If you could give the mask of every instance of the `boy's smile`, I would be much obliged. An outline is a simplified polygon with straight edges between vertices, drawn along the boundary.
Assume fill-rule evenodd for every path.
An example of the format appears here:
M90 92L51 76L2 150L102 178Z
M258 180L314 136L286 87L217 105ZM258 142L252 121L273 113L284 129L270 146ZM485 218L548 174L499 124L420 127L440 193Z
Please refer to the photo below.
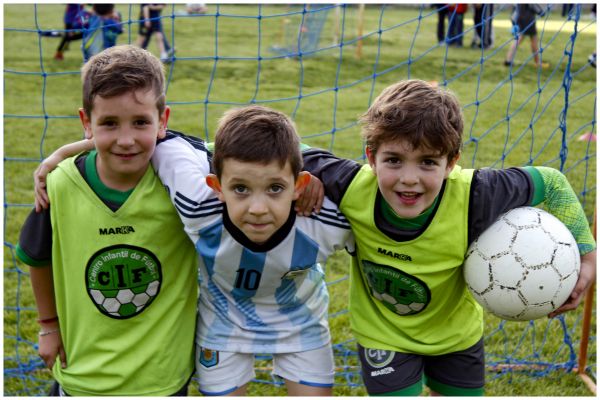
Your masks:
M207 184L216 191L220 200L227 204L227 210L229 218L237 228L253 242L259 244L265 243L276 231L284 225L290 214L292 202L298 198L302 179L295 180L289 161L283 169L276 160L266 164L251 162L244 162L229 158L224 161L220 181L213 175L207 176Z
M133 188L146 171L155 147L157 138L164 137L170 109L166 108L164 114L160 117L156 105L156 98L152 91L137 90L108 98L96 96L90 119L81 108L80 115L87 138L93 138L98 153L97 162L98 174L105 185L113 189L124 191Z
M443 183L453 168L458 158L449 163L446 154L438 154L433 150L426 148L413 149L408 143L401 141L383 143L374 155L368 148L367 151L368 161L377 177L379 189L383 197L399 217L409 219L417 217L431 206L440 192Z

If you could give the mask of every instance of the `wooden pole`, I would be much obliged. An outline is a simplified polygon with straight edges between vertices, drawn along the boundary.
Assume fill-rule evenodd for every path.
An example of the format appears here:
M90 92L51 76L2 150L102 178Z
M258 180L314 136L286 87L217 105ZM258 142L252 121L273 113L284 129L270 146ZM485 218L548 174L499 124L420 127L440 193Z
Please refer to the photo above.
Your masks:
M582 325L582 336L580 344L578 364L577 372L579 377L580 377L592 392L595 396L597 392L596 383L586 374L587 354L592 310L595 291L595 283L593 283L588 290L585 296L584 309L584 313Z
M576 371L580 377L592 392L595 396L597 393L596 384L586 373L587 358L590 328L595 291L595 282L593 282L585 295L584 306L584 311L582 325L582 336L579 351L578 366ZM596 239L596 211L595 209L593 219L593 225L592 229L594 238Z

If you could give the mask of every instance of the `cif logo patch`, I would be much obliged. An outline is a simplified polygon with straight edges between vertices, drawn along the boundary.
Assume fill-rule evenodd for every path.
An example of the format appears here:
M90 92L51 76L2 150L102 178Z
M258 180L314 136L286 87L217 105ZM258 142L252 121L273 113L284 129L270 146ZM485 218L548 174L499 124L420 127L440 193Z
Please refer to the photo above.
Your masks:
M374 263L367 260L362 260L362 265L364 273L371 291L372 297L376 299L389 310L399 315L412 315L422 312L430 302L431 296L428 286L421 280L398 269L391 267Z
M199 360L200 364L207 368L213 367L217 365L219 361L219 355L218 351L213 350L201 347L200 348L200 353Z
M144 311L159 294L162 281L161 265L156 256L148 250L143 248L129 245L115 245L101 249L92 256L87 264L85 274L87 293L99 311L112 318L121 319L130 318Z
M367 362L371 367L376 368L382 368L386 366L393 360L395 353L394 351L385 350L377 349L364 348L364 355Z

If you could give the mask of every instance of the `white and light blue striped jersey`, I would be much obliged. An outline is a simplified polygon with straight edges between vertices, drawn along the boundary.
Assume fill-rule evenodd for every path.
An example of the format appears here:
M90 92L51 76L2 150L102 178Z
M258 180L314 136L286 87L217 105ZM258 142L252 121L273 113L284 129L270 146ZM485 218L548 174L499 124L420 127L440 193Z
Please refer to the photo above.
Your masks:
M284 353L310 350L327 345L330 341L327 314L329 300L321 264L334 252L341 249L354 250L354 242L348 221L331 201L325 197L321 213L305 217L296 216L291 207L289 219L266 243L259 245L250 241L228 218L225 205L218 200L215 194L206 184L204 178L209 172L210 158L202 142L170 131L166 139L160 141L151 160L163 183L168 189L171 198L199 255L199 273L200 291L196 340L200 346L215 350L246 353Z

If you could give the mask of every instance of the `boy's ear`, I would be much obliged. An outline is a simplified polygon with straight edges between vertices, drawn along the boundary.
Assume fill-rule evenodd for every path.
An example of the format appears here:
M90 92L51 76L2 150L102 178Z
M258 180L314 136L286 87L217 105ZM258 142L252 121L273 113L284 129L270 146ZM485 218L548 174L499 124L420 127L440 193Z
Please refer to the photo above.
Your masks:
M85 138L88 139L92 139L93 135L91 127L91 121L88 117L84 109L80 107L79 112L79 116L83 126L85 134Z
M366 155L370 166L372 167L373 171L375 171L375 155L368 146L365 146L365 153Z
M296 180L294 191L294 200L295 200L299 197L302 192L310 182L311 178L311 174L309 172L305 171L301 171L298 176Z
M221 186L219 180L217 176L213 174L208 174L205 179L207 184L217 195L220 201L224 201L223 199L223 195Z
M159 131L157 137L159 139L163 139L166 135L167 125L170 114L170 108L169 106L165 106L163 113L160 117L159 122L160 128L159 126Z

